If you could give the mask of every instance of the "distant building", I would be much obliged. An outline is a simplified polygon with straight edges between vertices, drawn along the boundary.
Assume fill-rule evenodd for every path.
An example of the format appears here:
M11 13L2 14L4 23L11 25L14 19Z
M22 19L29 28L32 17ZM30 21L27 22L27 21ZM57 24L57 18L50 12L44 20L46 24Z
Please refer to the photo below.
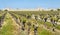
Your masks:
M16 9L10 8L4 8L3 11L5 10L12 11L51 11L49 10L57 11L57 9L53 9L49 8L48 9L40 8L33 8L31 9L27 8L23 9L17 8Z

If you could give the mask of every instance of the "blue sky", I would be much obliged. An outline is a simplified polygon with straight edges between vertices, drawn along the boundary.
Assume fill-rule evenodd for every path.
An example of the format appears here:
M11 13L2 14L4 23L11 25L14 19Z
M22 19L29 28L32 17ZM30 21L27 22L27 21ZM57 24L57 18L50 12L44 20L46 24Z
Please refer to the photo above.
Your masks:
M0 9L3 8L36 8L40 7L45 8L60 8L60 0L0 0Z

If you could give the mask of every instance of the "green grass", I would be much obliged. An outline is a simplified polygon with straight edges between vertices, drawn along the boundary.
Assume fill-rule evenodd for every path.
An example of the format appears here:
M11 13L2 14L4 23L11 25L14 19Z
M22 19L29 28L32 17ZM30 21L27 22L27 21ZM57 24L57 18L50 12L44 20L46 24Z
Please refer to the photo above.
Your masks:
M56 25L56 27L55 25L56 29L60 30L60 25Z
M38 35L55 35L55 33L52 33L52 32L45 29L41 27L39 27L38 30Z
M13 33L15 30L16 29L14 25L13 26L13 22L12 19L11 19L9 14L6 14L5 19L5 21L3 22L5 22L2 27L0 34L1 35L14 35L16 33Z
M48 31L44 29L41 31L40 32L38 35L55 35L53 33Z

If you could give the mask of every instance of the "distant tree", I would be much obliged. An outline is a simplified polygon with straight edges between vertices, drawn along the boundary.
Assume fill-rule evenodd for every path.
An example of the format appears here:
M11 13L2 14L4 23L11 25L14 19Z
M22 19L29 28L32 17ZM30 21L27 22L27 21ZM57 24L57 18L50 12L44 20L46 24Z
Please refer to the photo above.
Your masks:
M52 11L53 11L53 9L49 10Z
M2 11L1 9L0 11Z
M6 8L4 11L8 11Z
M57 9L57 11L60 11L60 9Z

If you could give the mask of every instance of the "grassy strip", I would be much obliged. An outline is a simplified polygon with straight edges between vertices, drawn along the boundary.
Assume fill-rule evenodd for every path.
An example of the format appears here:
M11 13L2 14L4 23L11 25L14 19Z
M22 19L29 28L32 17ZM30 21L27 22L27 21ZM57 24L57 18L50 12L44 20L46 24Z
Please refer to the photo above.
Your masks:
M4 23L1 30L0 35L18 35L18 31L17 33L18 29L17 27L18 27L16 24L15 25L10 15L8 14L6 14L5 18Z

